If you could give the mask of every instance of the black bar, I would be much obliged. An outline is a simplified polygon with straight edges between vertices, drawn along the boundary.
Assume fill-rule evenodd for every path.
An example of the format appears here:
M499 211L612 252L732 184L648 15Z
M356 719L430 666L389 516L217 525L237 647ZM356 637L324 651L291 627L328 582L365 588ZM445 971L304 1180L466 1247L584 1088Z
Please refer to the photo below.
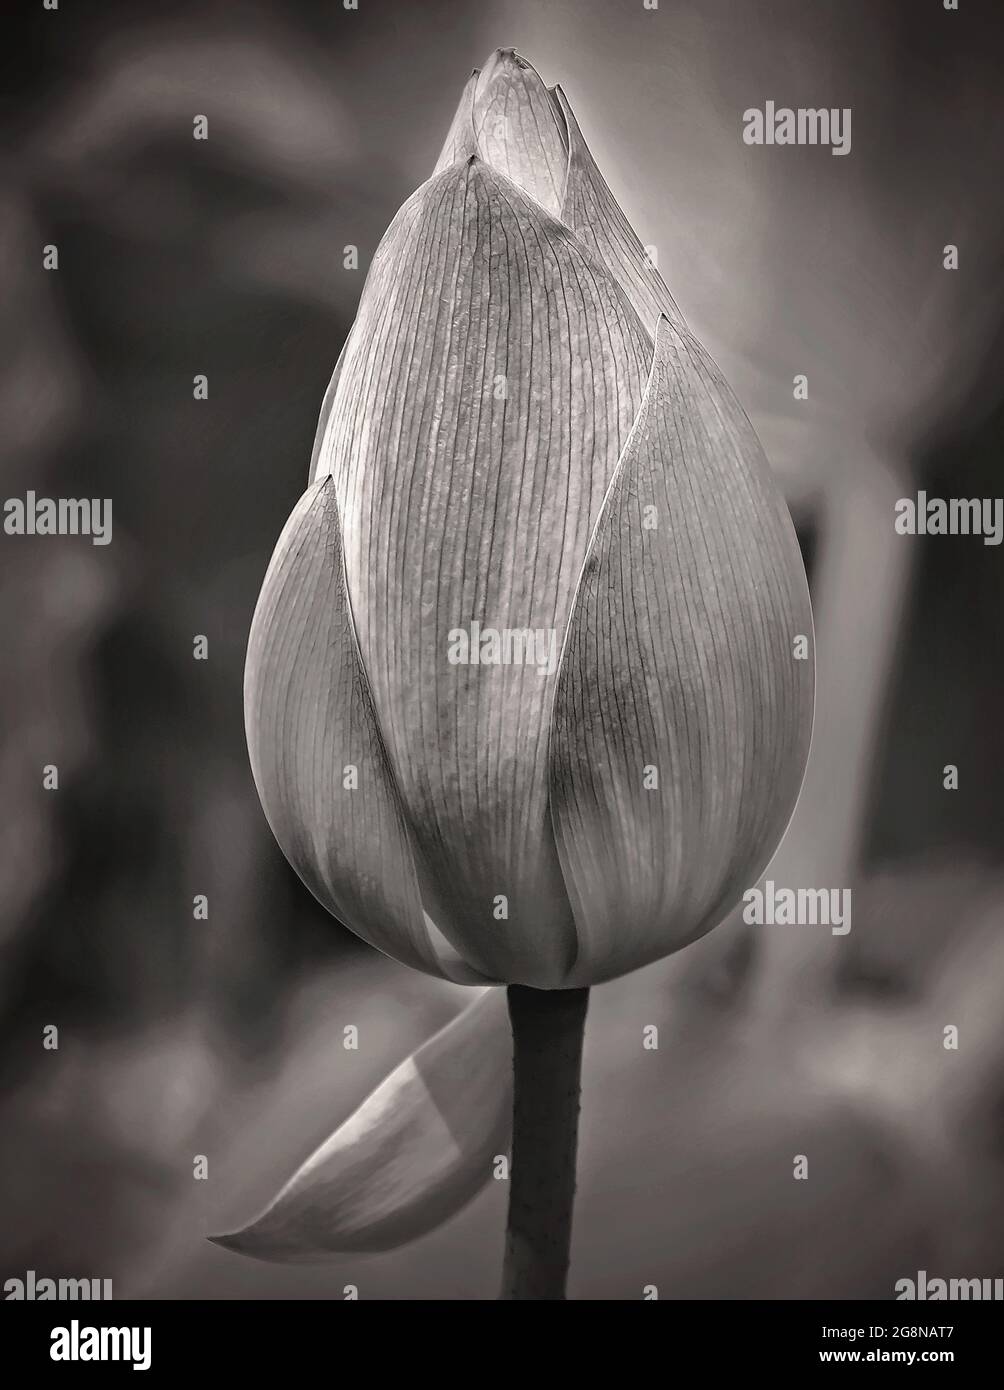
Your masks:
M84 1328L149 1328L150 1366L141 1380L178 1378L192 1372L267 1375L314 1372L334 1377L355 1367L383 1378L397 1365L412 1375L456 1377L462 1371L479 1378L509 1357L524 1366L527 1337L560 1349L563 1379L574 1359L595 1376L600 1355L620 1381L631 1367L653 1363L667 1372L681 1363L711 1374L728 1368L769 1376L773 1371L832 1370L836 1377L857 1366L869 1372L881 1365L967 1369L972 1376L1000 1346L1002 1308L1000 1302L757 1302L567 1303L538 1314L532 1306L467 1302L460 1308L439 1302L324 1301L214 1302L5 1303L0 1324L6 1363L20 1366L22 1383L62 1365L68 1383L81 1375L135 1374L131 1361L52 1361L50 1350L75 1343L52 1330L77 1326L77 1353L93 1340ZM113 1342L108 1349L142 1351L144 1343L126 1348Z

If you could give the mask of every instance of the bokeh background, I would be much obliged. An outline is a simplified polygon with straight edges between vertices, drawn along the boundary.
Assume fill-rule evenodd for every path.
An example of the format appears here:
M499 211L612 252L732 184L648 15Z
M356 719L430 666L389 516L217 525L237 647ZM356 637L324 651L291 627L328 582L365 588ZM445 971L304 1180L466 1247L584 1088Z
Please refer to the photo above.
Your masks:
M419 977L361 947L303 891L269 835L247 769L241 714L242 661L250 617L271 547L305 481L316 415L377 241L402 200L429 174L467 74L497 46L515 46L567 93L598 160L689 319L738 389L784 481L812 572L820 702L804 798L770 874L779 884L853 887L852 933L729 923L676 959L594 991L588 1030L572 1297L637 1298L649 1283L664 1297L891 1297L898 1277L1001 1276L1004 1250L1004 662L1001 551L971 537L897 537L892 506L900 495L991 497L1001 492L1002 29L994 0L812 0L547 0L361 0L358 11L297 0L140 6L110 2L22 14L5 88L0 271L3 496L113 497L114 543L0 536L0 1273L112 1277L119 1298L342 1297L494 1297L503 1241L505 1184L495 1183L444 1228L400 1251L303 1270L255 1263L207 1244L204 1233L239 1225L399 1059L459 1010L466 992ZM743 145L740 113L765 103L852 107L852 153ZM641 1051L641 1028L659 1024L660 1051ZM59 272L41 271L44 244L59 245ZM341 1048L344 1024L360 1026L360 1051ZM46 763L59 765L59 792L41 789ZM809 1181L792 1181L793 1155L808 1156ZM192 140L194 115L209 117L209 141ZM42 1028L59 1026L59 1051L42 1049ZM942 268L945 244L959 245L959 271ZM209 661L192 660L194 635L209 638ZM793 400L794 374L808 376L809 401ZM193 1180L193 1155L208 1156L209 1180ZM209 376L209 400L192 399L197 372ZM359 246L360 270L342 268L348 243ZM959 790L942 788L947 763L959 766ZM209 896L209 921L192 918L198 893ZM959 1027L959 1051L941 1045L946 1025Z

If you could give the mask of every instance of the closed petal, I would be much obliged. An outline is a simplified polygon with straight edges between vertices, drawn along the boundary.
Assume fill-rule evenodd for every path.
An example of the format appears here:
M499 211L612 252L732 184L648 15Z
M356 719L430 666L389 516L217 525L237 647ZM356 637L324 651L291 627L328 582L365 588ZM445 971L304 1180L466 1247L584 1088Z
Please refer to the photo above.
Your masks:
M433 172L437 174L449 168L457 162L478 155L478 150L474 127L474 100L480 71L475 68L463 91L459 105Z
M439 173L461 160L466 160L478 154L473 122L473 104L479 71L475 68L465 87L433 173ZM324 451L327 438L327 427L335 395L338 389L342 366L348 344L347 338L338 358L323 400L313 446L309 470L309 480L314 481L329 471ZM369 272L360 299L360 307L366 294L369 281ZM379 248L373 261L378 262L380 254Z
M491 1176L493 1157L508 1152L511 1134L512 1045L504 989L489 989L460 1016L402 1063L301 1166L261 1217L242 1230L210 1239L226 1248L263 1260L317 1264L341 1252L386 1250L401 1245L440 1224L474 1197Z
M316 897L349 928L379 950L412 967L462 982L480 980L426 922L406 824L358 655L345 588L338 511L333 484L328 477L310 487L294 509L273 554L251 625L245 676L245 718L251 766L265 815L284 854Z
M569 983L587 985L633 970L684 945L715 925L765 867L787 825L801 785L812 726L813 664L795 657L795 636L812 636L807 584L793 526L752 427L712 361L689 334L662 319L646 398L600 517L575 602L557 686L552 728L551 808L557 844L578 928L580 953Z
M478 77L473 107L476 153L553 215L559 217L566 177L568 150L563 118L552 94L532 66L514 50L497 50Z
M680 326L685 321L663 280L608 186L584 140L573 112L561 88L556 86L554 93L566 126L568 143L568 172L559 214L618 280L649 332L653 334L661 313Z
M337 360L322 402L312 450L308 476L310 483L327 474L326 460L324 456L324 447L327 436L327 427L340 381L341 373L349 341L347 337Z
M467 83L435 168L434 173L439 173L461 160L465 160L478 153L473 124L473 101L479 72L476 68ZM328 472L325 450L328 436L327 428L339 382L348 344L348 337L339 355L323 399L313 445L309 469L309 480L314 481ZM361 306L369 284L369 274L360 301Z
M644 393L651 353L649 338L615 282L564 227L488 165L472 160L431 179L403 208L382 245L346 357L328 429L327 455L343 515L347 578L359 643L390 760L435 897L426 897L431 912L468 961L493 978L543 986L560 984L574 951L574 932L547 814L547 730L560 644L593 525ZM498 632L533 633L544 659L491 664L451 663L451 634L473 626Z

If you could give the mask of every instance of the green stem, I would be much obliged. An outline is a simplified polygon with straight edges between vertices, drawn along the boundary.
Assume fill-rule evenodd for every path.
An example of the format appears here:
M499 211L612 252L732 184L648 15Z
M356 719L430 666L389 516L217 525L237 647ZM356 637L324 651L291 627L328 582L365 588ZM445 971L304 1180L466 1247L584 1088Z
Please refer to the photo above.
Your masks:
M508 1222L501 1298L511 1300L564 1300L574 1199L582 1047L589 991L584 989L544 991L512 984L507 993L513 1035L514 1093L514 1122Z

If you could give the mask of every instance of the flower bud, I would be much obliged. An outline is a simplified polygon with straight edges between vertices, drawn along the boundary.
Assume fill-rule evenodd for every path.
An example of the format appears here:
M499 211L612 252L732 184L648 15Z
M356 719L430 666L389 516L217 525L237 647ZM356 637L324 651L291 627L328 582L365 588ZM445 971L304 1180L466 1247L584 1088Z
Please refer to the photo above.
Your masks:
M249 751L262 802L281 848L325 906L367 941L413 967L465 982L513 982L546 989L590 985L637 968L688 943L718 922L767 863L791 815L807 757L812 714L812 663L794 659L795 637L812 633L806 578L793 527L753 428L715 365L692 335L590 157L566 100L511 51L501 51L468 83L436 173L405 203L380 244L322 412L309 486L279 541L252 624L245 689Z

